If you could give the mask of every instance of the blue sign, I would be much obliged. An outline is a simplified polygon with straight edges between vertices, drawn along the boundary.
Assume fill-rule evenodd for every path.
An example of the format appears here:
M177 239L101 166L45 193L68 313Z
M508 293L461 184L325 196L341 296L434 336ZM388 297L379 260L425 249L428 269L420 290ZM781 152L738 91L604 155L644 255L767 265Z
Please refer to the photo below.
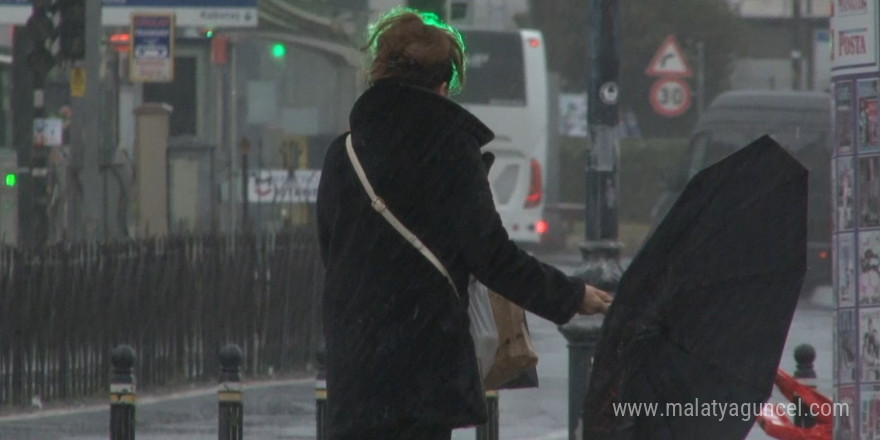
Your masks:
M219 27L257 27L257 0L102 0L102 22L104 26L129 26L132 14L141 12L174 13L177 26ZM30 0L0 0L0 24L23 25L31 14L32 6Z
M131 19L132 49L130 76L132 81L141 82L168 82L173 81L174 65L173 49L174 39L174 16L170 14L134 14Z

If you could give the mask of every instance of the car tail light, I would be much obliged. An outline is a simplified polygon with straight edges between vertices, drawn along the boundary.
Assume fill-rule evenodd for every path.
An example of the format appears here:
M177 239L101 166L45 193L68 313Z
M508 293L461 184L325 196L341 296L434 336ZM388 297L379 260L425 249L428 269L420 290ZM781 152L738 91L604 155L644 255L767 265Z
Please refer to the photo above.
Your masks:
M543 220L539 220L535 225L535 231L539 234L543 234L547 231L548 227L547 221Z
M525 201L524 208L533 208L541 204L542 199L543 187L540 163L533 158L530 163L530 176L529 191Z

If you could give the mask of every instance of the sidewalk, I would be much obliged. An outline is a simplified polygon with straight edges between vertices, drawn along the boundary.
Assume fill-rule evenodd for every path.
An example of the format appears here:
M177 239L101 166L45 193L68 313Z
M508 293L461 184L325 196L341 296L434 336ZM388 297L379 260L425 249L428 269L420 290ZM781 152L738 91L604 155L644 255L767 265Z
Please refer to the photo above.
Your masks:
M530 316L529 321L535 346L541 358L538 367L541 388L521 390L502 390L499 398L501 438L505 440L567 440L568 355L565 340L552 323ZM249 440L303 440L315 438L314 382L311 378L245 383L245 438ZM137 408L137 439L142 440L215 440L217 436L217 400L214 386L169 395L140 397ZM56 410L46 410L33 413L0 417L0 440L106 440L109 421L108 405L100 404L94 406ZM797 310L782 359L782 367L788 371L794 370L793 351L798 344L810 342L817 350L816 370L819 377L818 386L821 392L831 395L831 311L805 303ZM460 440L476 438L473 428L454 431L453 439ZM769 439L756 426L746 439L751 440ZM773 402L784 402L779 393L774 393Z

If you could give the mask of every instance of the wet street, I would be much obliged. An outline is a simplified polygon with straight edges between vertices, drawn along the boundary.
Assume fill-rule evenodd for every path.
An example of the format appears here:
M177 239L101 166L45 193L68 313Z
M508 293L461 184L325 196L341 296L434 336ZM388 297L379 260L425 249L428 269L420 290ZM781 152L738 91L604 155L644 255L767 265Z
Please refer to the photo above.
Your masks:
M530 315L529 322L535 347L539 354L540 389L501 391L499 400L501 438L507 440L562 440L567 438L568 353L565 340L552 323ZM294 440L315 439L314 380L307 378L246 383L244 437L249 440ZM216 387L205 386L174 394L139 396L137 410L137 438L141 440L170 440L174 439L205 440L217 438L217 402ZM86 406L37 411L21 415L7 415L0 417L0 440L91 440L106 439L108 435L109 414L108 405L99 402L93 406ZM803 301L797 309L786 344L781 366L791 373L794 369L793 351L801 343L813 343L817 352L816 368L819 390L830 397L832 389L832 350L831 309L826 301L831 289L818 289L813 298ZM577 267L577 258L556 256L549 260L570 271ZM475 439L473 428L454 431L454 440ZM770 439L756 426L746 439L751 440ZM771 402L784 402L777 392Z

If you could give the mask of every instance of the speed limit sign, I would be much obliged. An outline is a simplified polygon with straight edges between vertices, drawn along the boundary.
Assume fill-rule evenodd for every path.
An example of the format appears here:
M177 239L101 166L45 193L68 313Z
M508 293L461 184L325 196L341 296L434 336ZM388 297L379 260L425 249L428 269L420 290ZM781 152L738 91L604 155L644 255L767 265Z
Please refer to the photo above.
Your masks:
M651 87L649 97L651 106L658 114L668 117L673 117L681 115L689 108L691 101L691 93L688 85L680 79L668 77L656 80Z

